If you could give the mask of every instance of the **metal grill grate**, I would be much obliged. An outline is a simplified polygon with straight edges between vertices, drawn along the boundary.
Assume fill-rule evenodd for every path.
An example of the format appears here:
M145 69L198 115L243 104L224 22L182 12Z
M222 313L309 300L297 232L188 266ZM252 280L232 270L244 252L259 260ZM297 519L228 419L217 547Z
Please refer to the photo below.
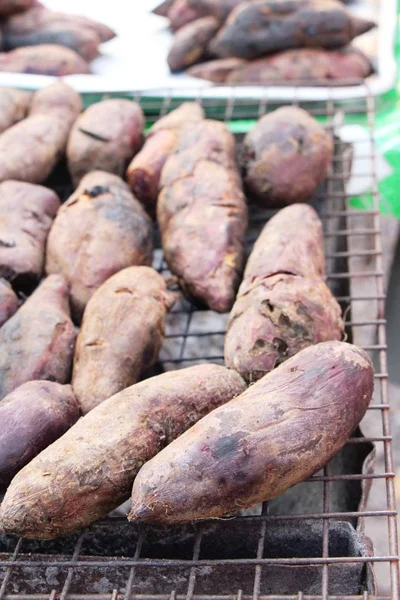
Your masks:
M347 115L366 112L368 119L367 151L358 152L352 174L354 178L372 177L372 207L362 212L350 209L346 188L351 169L352 145L337 138L334 164L327 181L314 201L324 223L327 259L327 279L345 313L348 339L361 346L374 358L376 367L375 397L366 417L381 425L376 435L365 437L358 430L335 459L324 470L277 499L237 518L181 527L159 528L128 524L123 517L111 517L80 534L55 542L35 542L2 536L0 540L1 600L181 600L368 600L399 599L399 565L393 467L389 414L382 256L378 207L379 195L376 176L376 157L373 143L374 101L369 96L347 106L335 101L332 89L332 98L325 104L306 106L312 114L326 118L327 125L336 134ZM223 341L227 317L199 309L182 299L167 317L165 342L157 368L162 371L207 361L223 363ZM238 100L232 95L227 101L202 99L208 117L228 120L232 118L256 118L275 107L269 104L267 89L263 101ZM387 529L388 553L374 556L370 542L363 533L365 522L370 518L380 519L382 527ZM155 118L175 108L180 101L168 94L161 100L139 99L147 114ZM388 564L391 592L377 597L371 566L380 563ZM249 249L270 214L253 206L248 241ZM371 483L380 480L386 485L378 507L367 509L366 500ZM373 473L373 444L383 449L384 469ZM167 274L161 250L157 250L154 267ZM357 171L365 160L368 167Z

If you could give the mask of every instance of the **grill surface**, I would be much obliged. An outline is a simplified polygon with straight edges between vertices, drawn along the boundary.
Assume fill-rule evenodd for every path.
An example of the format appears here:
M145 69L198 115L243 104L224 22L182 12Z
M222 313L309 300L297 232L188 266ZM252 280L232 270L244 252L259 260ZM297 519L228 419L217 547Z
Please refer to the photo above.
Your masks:
M326 117L328 125L336 135L345 117L364 112L368 118L369 151L363 157L359 154L352 176L358 178L373 176L372 207L362 212L350 209L345 189L351 167L351 147L337 139L334 165L325 185L314 200L324 224L327 259L327 278L346 315L346 333L349 340L363 347L375 361L376 371L374 401L366 416L374 422L377 434L364 439L358 431L337 458L320 473L249 515L192 526L164 529L136 527L121 517L107 519L84 532L57 542L31 542L4 536L0 538L1 600L68 600L296 600L399 599L399 566L394 479L390 429L384 310L384 291L375 152L373 144L374 100L370 97L347 106L336 102L333 96L327 103L305 107L315 116ZM165 343L154 373L207 361L223 363L223 341L227 316L201 310L182 299L167 318ZM236 100L233 96L226 102L207 100L202 103L208 116L229 121L233 118L256 118L275 107L269 104L266 90L263 102ZM370 542L363 534L365 520L377 517L387 531L388 553L374 556ZM373 563L385 563L390 573L391 596L376 596L372 567ZM162 115L176 107L180 101L167 95L163 101L138 98L149 117ZM270 214L253 207L248 242L249 249ZM370 484L381 479L386 486L379 505L372 510L364 505ZM372 445L383 447L384 469L372 473ZM161 250L157 250L154 267L167 274ZM59 191L68 192L57 174L52 182ZM369 167L357 171L364 158ZM373 344L365 333L369 331L375 338Z

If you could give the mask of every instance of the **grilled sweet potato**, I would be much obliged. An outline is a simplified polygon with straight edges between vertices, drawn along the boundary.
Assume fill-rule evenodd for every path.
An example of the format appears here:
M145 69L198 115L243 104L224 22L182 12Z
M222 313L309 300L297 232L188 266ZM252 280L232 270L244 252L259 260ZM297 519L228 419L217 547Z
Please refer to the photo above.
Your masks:
M187 0L175 0L169 10L167 15L170 22L170 26L173 31L176 31L187 24L195 20L204 16L202 12L197 10L197 8L193 6L189 6Z
M94 170L101 170L123 176L127 165L141 145L143 140L144 118L142 110L137 103L127 99L109 99L89 106L77 120L72 128L67 147L67 153L68 165L74 184L77 185L83 176Z
M46 381L30 381L20 386L3 399L0 404L0 418L2 425L0 432L0 492L4 493L9 484L15 475L38 454L67 431L79 419L79 408L70 386Z
M52 539L87 525L106 514L128 499L134 478L142 464L207 413L241 393L245 388L244 382L238 375L221 366L206 364L166 373L130 387L107 400L81 419L68 432L29 463L13 480L2 503L0 513L0 526L4 531L16 533L29 538Z
M52 44L42 44L44 45L29 46L15 49L8 52L0 53L0 72L9 72L35 74L54 76L64 76L72 74L85 73L89 73L90 69L88 63L78 54L74 51L63 46Z
M152 13L157 15L160 16L167 17L168 13L172 6L175 0L164 0L152 10Z
M249 59L257 58L268 53L294 48L310 47L339 48L349 43L354 37L371 29L375 23L354 16L337 0L258 0L248 3L240 4L231 12L225 24L210 45L210 51L221 57L236 56Z
M233 136L222 122L206 120L181 130L175 153L169 157L162 172L160 193L157 208L157 216L161 232L164 254L170 269L177 277L183 290L191 297L218 312L226 312L231 308L240 278L244 259L244 245L247 226L247 208L235 159L235 142Z
M209 43L219 29L219 22L213 17L205 17L196 20L179 29L174 37L172 46L168 54L167 60L170 70L174 72L182 70L193 64L206 55Z
M69 132L73 122L81 111L81 102L79 94L61 81L35 93L28 117L3 132L0 136L0 181L12 179L34 183L41 183L47 178L64 152Z
M0 278L0 327L17 311L19 302L18 303L18 298L7 280Z
M197 64L189 68L186 72L190 76L211 81L217 83L224 83L231 73L235 73L243 65L249 64L243 59L233 57L231 58L225 58L212 60Z
M44 187L24 182L12 181L0 182L0 276L12 281L15 288L29 289L36 284L41 277L43 271L45 250L47 236L54 218L60 206L60 202L54 191Z
M103 401L136 382L144 369L153 365L156 360L163 341L164 333L164 316L175 300L175 296L167 291L165 280L151 267L139 266L124 269L110 278L94 293L85 310L81 329L77 340L74 361L72 385L83 413L87 413Z
M61 383L67 383L70 378L76 333L69 314L68 295L68 289L65 281L61 275L47 277L22 306L0 329L0 399L25 382L39 379L54 381Z
M133 159L128 168L127 175L128 182L135 195L151 214L153 213L157 202L159 185L162 169L168 157L174 151L177 141L178 131L182 126L196 123L204 118L204 111L198 103L192 102L186 102L157 121L150 129L144 147Z
M244 4L250 0L187 0L188 7L196 7L197 10L203 14L213 16L221 22L225 21L228 16L234 8L235 8L240 4Z
M71 287L71 304L74 317L79 321L89 299L100 285L115 273L128 266L152 264L152 227L150 219L139 203L132 195L128 187L118 176L100 171L93 171L85 176L76 190L59 211L49 234L47 250L46 273L62 273Z
M27 10L35 4L37 0L0 0L0 17L6 17L12 14L25 11Z
M0 134L25 117L29 108L32 98L32 94L26 91L2 87L4 88L0 88Z
M252 386L240 396L209 414L145 465L140 471L134 483L132 495L132 508L129 519L167 523L219 517L276 497L290 487L308 478L322 467L340 450L365 414L373 393L373 368L366 354L354 346L340 342L326 342L305 349ZM23 498L14 496L16 505Z
M267 206L276 206L308 201L325 178L332 160L333 150L333 140L330 134L313 118L305 110L295 107L282 107L264 116L246 136L244 140L242 157L244 169L244 182L250 192L261 202Z

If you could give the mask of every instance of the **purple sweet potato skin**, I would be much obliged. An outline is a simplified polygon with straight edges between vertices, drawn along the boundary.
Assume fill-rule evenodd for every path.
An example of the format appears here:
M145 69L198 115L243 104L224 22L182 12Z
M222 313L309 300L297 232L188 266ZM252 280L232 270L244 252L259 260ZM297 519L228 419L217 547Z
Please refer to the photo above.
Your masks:
M128 519L162 523L187 522L199 519L215 518L234 513L275 497L294 485L308 478L320 469L340 450L364 416L373 392L373 367L365 353L354 346L340 342L326 342L306 349L267 375L238 397L205 417L151 460L141 469L134 483L132 495L132 509Z
M206 55L209 43L219 29L219 22L213 17L205 17L196 20L184 26L175 34L172 45L168 54L167 61L171 72L180 71L188 67L196 62Z
M189 23L194 21L204 15L195 8L197 7L189 6L187 0L175 0L169 10L167 15L170 22L170 26L173 31L177 31L178 30Z
M121 177L124 175L127 164L138 150L143 142L144 117L142 109L136 102L126 99L109 99L92 105L84 111L76 121L71 131L67 147L67 155L68 165L75 187L89 171L99 170L113 173Z
M282 107L262 117L244 139L242 157L245 187L265 206L271 207L309 201L316 190L325 178L333 157L333 140L330 134L304 110L296 107Z
M224 83L230 75L231 73L235 73L242 65L246 65L248 61L238 58L233 57L229 58L216 59L197 64L189 68L186 72L190 76L211 81L215 83Z
M89 64L78 54L69 48L54 44L41 44L43 45L28 46L14 49L8 52L0 53L0 72L8 72L34 74L54 76L60 77L73 74L86 74L90 72Z
M172 6L175 0L164 0L152 10L153 14L155 14L159 16L167 17L168 13Z
M26 91L2 87L0 90L0 133L1 133L25 117L29 108L32 97L31 93Z
M244 4L250 0L187 0L188 6L192 7L196 7L198 11L205 15L210 15L215 17L221 22L225 21L228 16L234 8L235 8L240 4Z
M18 298L12 288L10 284L4 279L0 279L0 327L17 311L19 303Z
M37 0L0 0L0 17L6 17L12 14L25 11L35 5Z
M48 239L46 265L46 273L61 273L70 285L71 305L74 318L79 321L88 301L98 287L107 279L117 272L129 266L151 264L153 243L151 221L138 201L134 198L125 182L116 175L99 171L92 171L85 176L76 190L61 207L53 224Z
M245 385L240 376L222 366L206 364L166 373L137 384L108 399L82 418L63 436L34 459L14 478L1 505L0 522L2 530L19 534L29 538L51 539L83 527L102 517L128 499L134 478L142 465L175 438L206 414L244 391Z
M222 122L206 120L195 125L182 129L175 152L168 159L162 172L157 210L157 217L162 235L162 243L165 257L171 271L176 275L181 286L187 295L218 312L225 312L231 309L239 282L244 259L244 245L247 226L247 208L235 159L235 142L233 136Z
M86 307L80 332L77 341L74 359L72 385L80 405L81 411L85 414L116 393L137 382L143 370L154 364L157 359L164 337L164 316L175 299L175 295L167 291L165 280L151 267L137 266L124 269L107 280L94 294Z
M47 236L60 205L59 199L55 192L43 186L17 181L5 181L0 184L0 276L12 282L15 288L29 288L39 280L43 271L46 242Z
M67 383L70 379L76 332L69 315L68 289L65 281L61 275L54 275L45 279L24 304L0 329L0 400L16 388L26 382L39 379Z
M20 386L4 398L0 404L0 417L2 425L0 433L0 490L3 494L14 476L38 454L67 431L79 419L79 408L70 386L47 381L30 381Z

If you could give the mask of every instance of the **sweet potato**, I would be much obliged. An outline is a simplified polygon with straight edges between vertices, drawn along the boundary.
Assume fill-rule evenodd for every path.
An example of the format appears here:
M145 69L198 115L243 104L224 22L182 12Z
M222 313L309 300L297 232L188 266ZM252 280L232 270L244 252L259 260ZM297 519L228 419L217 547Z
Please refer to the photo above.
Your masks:
M165 258L171 271L176 275L183 290L191 297L218 312L225 312L231 309L239 282L244 259L244 247L247 224L247 206L235 160L235 142L233 136L222 122L206 120L181 130L178 143L174 153L168 159L162 172L160 192L157 208L157 216L160 228Z
M193 64L206 55L209 43L219 29L219 22L213 17L205 17L196 20L184 26L175 34L172 45L168 54L167 60L170 70L174 72L182 70Z
M32 98L32 94L26 91L3 87L0 90L0 134L25 117L29 108Z
M69 132L73 122L81 111L81 100L79 94L69 86L60 81L35 93L28 117L3 132L0 136L0 181L12 179L34 183L41 183L49 176L52 170L64 152Z
M222 366L206 364L166 373L130 387L102 403L81 419L68 432L29 463L13 480L2 503L0 513L0 526L4 531L16 533L29 538L51 539L63 535L87 525L110 512L128 498L133 481L141 465L207 413L241 393L245 388L244 382L238 375Z
M39 379L54 381L61 383L67 383L70 379L74 347L76 335L75 329L70 318L68 300L68 290L65 280L59 274L46 278L23 305L0 329L0 399L25 382Z
M203 14L213 16L221 22L225 21L231 11L235 8L240 4L244 4L250 0L187 0L188 6L191 7L196 7L197 10Z
M217 59L204 62L191 67L185 72L190 76L211 81L217 83L223 83L226 81L230 74L236 72L243 65L249 64L243 59L233 57L229 58Z
M0 17L6 17L12 14L25 11L27 10L35 4L37 0L0 0Z
M20 386L3 399L0 404L0 418L2 425L0 432L0 492L4 493L9 484L15 475L38 454L67 431L79 419L79 408L70 386L46 381L30 381Z
M227 366L236 370L249 382L255 381L307 346L321 342L341 339L344 331L340 307L323 280L324 274L324 257L322 233L322 226L314 210L308 205L296 204L282 210L266 224L249 258L236 301L230 314L225 342L225 362Z
M18 303L18 298L7 280L0 278L0 327L17 311L19 302Z
M128 266L152 264L152 223L139 203L132 195L128 187L118 176L100 171L93 171L85 176L76 190L60 209L54 222L48 238L46 272L63 274L71 288L71 304L74 317L79 321L89 299L100 285L115 273Z
M173 31L176 31L187 24L203 16L204 16L202 12L197 10L196 7L188 6L187 0L175 0L169 10L167 15L170 22L170 26Z
M72 74L85 73L90 73L90 68L87 62L78 54L74 51L66 47L53 44L42 44L44 45L29 46L15 49L8 52L0 53L0 72L9 72L35 74L54 76L64 76Z
M365 353L354 346L340 342L326 342L306 349L270 373L238 397L205 417L146 464L139 472L133 486L130 520L149 521L167 523L219 517L276 497L287 489L308 478L322 467L340 450L363 417L370 402L373 390L373 367ZM23 499L13 496L16 504Z
M308 48L284 51L273 55L252 61L244 62L228 72L225 82L235 84L259 84L276 83L289 81L310 82L314 84L325 84L330 81L335 80L349 81L366 78L371 74L372 68L369 60L359 49L349 46L338 50L327 50L316 48ZM204 71L204 78L207 79L207 71Z
M60 202L55 192L45 187L24 182L12 181L0 182L0 276L12 281L15 288L29 289L33 287L41 277L43 271L46 239L54 218L60 206Z
M142 150L134 157L127 170L127 179L132 191L149 212L153 213L157 202L159 185L162 169L168 157L173 151L177 142L178 131L182 126L196 123L204 118L204 111L198 103L192 102L186 102L160 119L151 127Z
M68 165L74 184L77 185L83 176L94 170L101 170L123 176L127 165L142 144L143 140L144 116L141 108L137 103L127 99L109 99L92 105L84 111L76 121L71 131L67 147L67 153Z
M167 17L168 13L172 6L175 0L164 0L152 10L152 13L157 15L160 16Z
M275 206L309 201L318 187L325 178L333 157L333 140L330 134L313 118L305 110L295 107L282 107L262 117L256 125L244 138L242 158L244 169L244 182L250 192L266 206Z
M87 413L108 398L127 387L137 382L142 371L155 363L164 338L164 316L175 300L175 296L167 291L165 280L151 267L139 266L124 269L110 278L97 290L89 301L85 310L81 329L77 341L74 360L72 385L83 413Z
M346 45L356 36L373 28L375 23L354 16L337 0L257 0L249 3L239 4L230 14L226 22L210 45L210 51L221 57L236 56L249 59L257 58L268 53L294 48L309 47L338 48Z

